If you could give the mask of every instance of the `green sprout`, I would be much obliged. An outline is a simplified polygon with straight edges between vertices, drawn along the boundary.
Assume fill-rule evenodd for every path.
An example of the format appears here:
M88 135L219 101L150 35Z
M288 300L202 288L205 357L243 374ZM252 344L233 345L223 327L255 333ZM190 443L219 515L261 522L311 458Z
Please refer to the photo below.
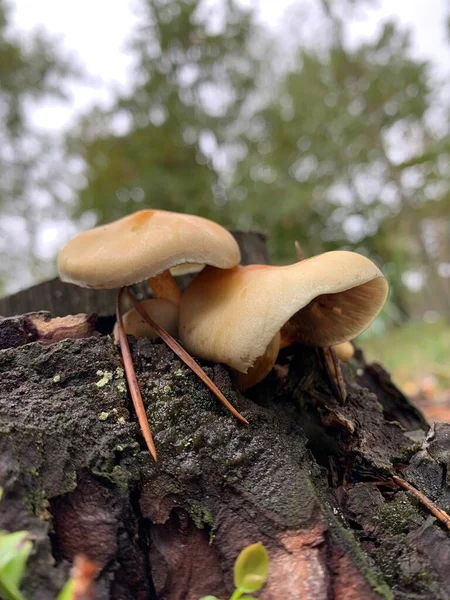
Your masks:
M0 597L6 600L25 600L19 590L20 585L24 572L27 561L32 549L32 544L28 532L24 531L20 531L13 533L9 533L2 531L0 534Z
M258 591L265 585L268 575L269 563L269 559L267 551L262 543L255 543L243 549L235 561L234 570L234 583L236 588L229 600L255 600L254 596L248 595ZM205 596L199 600L220 600L213 596Z
M33 547L30 534L26 531L19 531L12 533L0 531L0 598L3 600L25 600L19 589L25 570L27 562ZM72 599L73 581L71 578L63 588L58 596L57 600L68 600ZM3 490L0 486L0 502L3 495Z

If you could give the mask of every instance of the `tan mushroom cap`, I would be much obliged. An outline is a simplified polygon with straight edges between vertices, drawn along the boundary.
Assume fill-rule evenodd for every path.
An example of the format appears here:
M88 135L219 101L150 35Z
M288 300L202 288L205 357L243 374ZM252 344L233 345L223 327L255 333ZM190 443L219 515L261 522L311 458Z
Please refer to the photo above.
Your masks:
M388 284L378 267L366 257L353 252L335 251L316 256L288 266L253 265L222 271L208 267L191 282L182 297L180 307L179 332L183 345L196 357L225 363L244 374L265 351L277 332L281 331L282 347L295 342L326 347L354 338L369 326L384 305L388 292Z
M152 299L141 302L141 305L152 320L162 327L171 335L175 337L178 335L178 307L168 300L162 299ZM159 335L142 317L139 313L136 308L132 308L123 315L123 321L126 334L139 338L157 339ZM113 333L115 342L118 343L118 326L116 322Z
M177 265L188 263L206 264L223 269L230 268L240 263L240 251L237 243L231 234L221 226L207 219L195 216L160 210L152 210L146 209L133 214L106 225L81 233L68 242L58 254L58 269L62 280L84 287L110 289L133 284L155 276Z
M355 352L355 348L349 340L340 344L333 346L333 348L336 353L337 358L343 362L347 362L354 356Z

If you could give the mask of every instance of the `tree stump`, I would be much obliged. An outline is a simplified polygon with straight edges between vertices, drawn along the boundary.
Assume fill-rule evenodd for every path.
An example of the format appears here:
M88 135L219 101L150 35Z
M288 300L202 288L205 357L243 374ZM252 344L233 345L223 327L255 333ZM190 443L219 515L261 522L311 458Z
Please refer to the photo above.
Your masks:
M26 599L49 600L55 598L76 555L84 554L101 567L94 590L98 600L197 600L208 593L227 599L233 588L233 562L245 545L262 541L270 555L269 581L258 596L263 600L450 599L450 534L409 494L392 484L392 474L400 474L445 509L449 508L450 427L441 423L431 427L393 384L381 366L367 365L361 351L343 368L349 396L344 407L335 400L314 348L296 347L282 352L270 377L244 395L236 391L229 369L219 364L201 363L212 379L251 424L247 427L230 416L196 377L161 343L130 339L133 356L159 458L155 465L146 449L131 406L119 354L102 320L94 316L54 319L43 313L0 320L0 484L5 492L0 503L0 529L30 531L35 547L27 568L23 589Z

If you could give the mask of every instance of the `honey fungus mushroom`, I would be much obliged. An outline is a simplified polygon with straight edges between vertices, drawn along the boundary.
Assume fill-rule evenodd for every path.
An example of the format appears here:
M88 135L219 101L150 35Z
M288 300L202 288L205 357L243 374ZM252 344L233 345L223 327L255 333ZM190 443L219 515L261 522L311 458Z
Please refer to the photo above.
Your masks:
M240 252L238 244L229 232L214 222L200 217L160 210L145 209L113 222L81 233L69 241L61 250L58 257L58 268L61 280L84 287L99 289L120 288L117 305L118 335L126 374L138 419L149 450L156 460L156 451L147 421L145 410L136 377L121 313L121 298L124 288L132 284L148 280L155 298L170 301L177 311L181 293L169 270L175 267L188 264L201 265L211 265L220 270L236 266L240 260ZM154 328L159 329L158 333L171 348L202 380L236 418L248 423L226 399L217 387L168 332L148 315L143 306L137 304L135 308L146 322ZM138 316L128 315L129 322ZM134 297L128 289L129 296Z
M287 266L252 265L221 271L207 266L190 284L183 294L180 306L179 332L183 345L197 357L227 364L240 373L240 382L241 388L245 389L263 379L271 369L276 359L277 348L299 343L312 346L329 347L354 338L368 327L384 305L388 292L387 281L374 263L362 255L344 250L325 253ZM256 378L251 368L256 368L258 372Z
M58 258L58 269L62 280L83 287L102 289L113 289L148 280L155 297L166 299L178 306L180 297L180 291L170 272L172 268L191 263L198 265L206 264L222 269L232 268L240 263L240 251L237 242L227 230L210 220L197 216L177 213L161 210L144 209L106 225L99 226L79 234L69 241L60 252Z

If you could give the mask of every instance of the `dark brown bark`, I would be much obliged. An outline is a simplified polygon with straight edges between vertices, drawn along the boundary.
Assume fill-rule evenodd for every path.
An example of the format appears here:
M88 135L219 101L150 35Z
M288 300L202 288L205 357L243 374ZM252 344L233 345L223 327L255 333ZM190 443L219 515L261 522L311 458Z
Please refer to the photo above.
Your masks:
M393 473L400 474L447 510L450 504L450 489L447 473L450 456L450 426L440 424L432 428L421 448L428 426L379 366L366 365L360 353L343 369L349 396L344 407L333 398L314 349L298 347L280 355L278 366L267 379L244 396L235 390L229 370L221 365L203 364L209 375L251 424L247 427L237 422L162 343L132 342L133 355L160 461L153 463L138 430L125 387L119 354L101 320L64 321L66 339L60 341L43 314L38 318L28 316L0 321L0 484L5 490L0 506L0 529L29 529L35 540L35 552L30 561L23 591L28 599L49 600L55 597L76 554L84 553L102 568L96 584L96 598L194 600L211 593L225 599L231 594L233 561L244 546L262 540L270 554L270 577L259 597L264 600L373 600L381 598L437 600L450 598L450 536L413 497L391 484ZM44 346L39 328L30 331L30 323L47 323ZM55 343L49 344L49 330Z

